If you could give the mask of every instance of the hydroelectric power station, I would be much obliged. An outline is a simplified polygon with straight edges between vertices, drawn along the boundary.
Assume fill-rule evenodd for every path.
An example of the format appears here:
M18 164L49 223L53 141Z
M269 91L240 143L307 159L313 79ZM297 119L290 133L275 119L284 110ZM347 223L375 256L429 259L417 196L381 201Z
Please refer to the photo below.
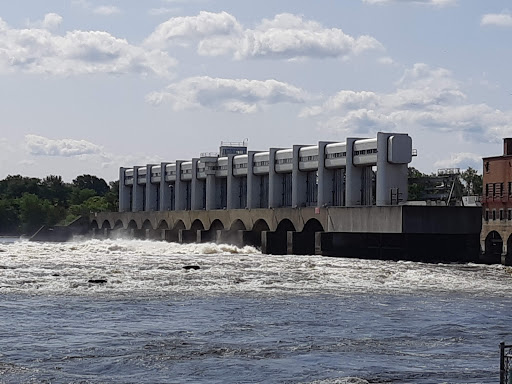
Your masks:
M248 151L245 143L222 143L219 153L205 153L196 158L120 169L119 182L119 213L96 213L89 218L94 236L113 236L116 232L135 237L178 242L223 242L261 247L263 254L316 254L334 256L435 261L478 261L480 252L481 209L477 207L445 207L412 205L407 200L408 165L413 157L412 138L405 133L378 133L376 138L348 138L343 142L320 142L316 145L293 145L291 149L271 148L267 151Z

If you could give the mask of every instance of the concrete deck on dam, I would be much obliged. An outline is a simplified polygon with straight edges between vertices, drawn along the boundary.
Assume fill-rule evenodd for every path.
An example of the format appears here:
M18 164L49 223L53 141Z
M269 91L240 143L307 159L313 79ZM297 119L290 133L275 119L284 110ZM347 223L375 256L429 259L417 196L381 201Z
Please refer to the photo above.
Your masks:
M447 207L400 205L396 206L364 206L352 207L248 209L135 212L107 212L94 214L89 217L91 231L96 237L113 236L116 232L135 237L180 242L209 242L214 241L261 247L263 254L316 254L332 256L433 261L481 261L480 252L481 210L477 207Z

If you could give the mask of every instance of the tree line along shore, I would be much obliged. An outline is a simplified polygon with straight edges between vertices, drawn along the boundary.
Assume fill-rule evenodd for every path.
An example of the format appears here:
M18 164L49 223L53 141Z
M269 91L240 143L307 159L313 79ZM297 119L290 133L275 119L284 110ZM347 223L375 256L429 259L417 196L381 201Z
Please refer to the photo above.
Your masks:
M43 225L51 226L68 224L80 216L89 214L93 212L118 211L118 181L108 183L103 179L90 175L85 174L75 178L71 183L64 182L61 176L50 175L42 179L29 177L24 177L20 175L10 175L0 181L0 236L9 236L32 235Z

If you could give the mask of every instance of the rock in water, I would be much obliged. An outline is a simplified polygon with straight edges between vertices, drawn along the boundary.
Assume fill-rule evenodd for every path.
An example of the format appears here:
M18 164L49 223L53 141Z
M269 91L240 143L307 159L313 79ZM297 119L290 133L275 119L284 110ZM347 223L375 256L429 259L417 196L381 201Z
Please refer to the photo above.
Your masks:
M88 283L95 284L102 284L107 283L107 280L103 279L90 279L89 278Z
M199 270L200 268L200 266L196 265L186 265L188 266L183 266L183 269L188 270Z

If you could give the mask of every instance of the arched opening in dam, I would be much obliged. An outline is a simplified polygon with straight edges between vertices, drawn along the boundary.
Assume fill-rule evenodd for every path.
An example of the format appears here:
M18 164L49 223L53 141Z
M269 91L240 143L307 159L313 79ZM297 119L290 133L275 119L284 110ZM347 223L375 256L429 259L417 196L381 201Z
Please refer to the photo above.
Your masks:
M161 229L164 233L163 237L166 241L171 242L179 242L179 232L186 229L184 222L181 220L179 220L175 222L173 226L168 229ZM163 224L164 223L159 224L162 226ZM163 221L167 224L168 226L167 222Z
M496 258L500 259L503 252L503 239L497 231L491 231L487 236L485 240L485 252L486 256L492 259Z
M184 243L189 243L200 242L200 235L201 231L204 231L204 225L201 220L197 219L193 221L189 230L179 230L179 242Z
M219 219L215 219L211 224L209 229L207 230L202 230L200 233L200 238L201 242L217 242L218 238L219 232L224 230L224 225Z
M247 232L248 236L247 240L247 244L252 245L257 247L261 247L262 245L262 233L270 230L270 228L267 222L263 219L258 219L254 224L251 231Z
M313 218L307 221L302 231L303 232L293 232L288 235L288 247L292 254L301 255L315 255L315 239L316 233L325 231L322 225L318 220Z
M232 223L230 229L230 230L234 231L235 230L246 230L245 224L239 219L238 219Z
M265 253L268 253L276 255L284 255L288 253L288 232L295 232L295 227L292 222L288 219L284 219L279 222L275 232L267 232L263 233L262 238L262 248L265 248Z

